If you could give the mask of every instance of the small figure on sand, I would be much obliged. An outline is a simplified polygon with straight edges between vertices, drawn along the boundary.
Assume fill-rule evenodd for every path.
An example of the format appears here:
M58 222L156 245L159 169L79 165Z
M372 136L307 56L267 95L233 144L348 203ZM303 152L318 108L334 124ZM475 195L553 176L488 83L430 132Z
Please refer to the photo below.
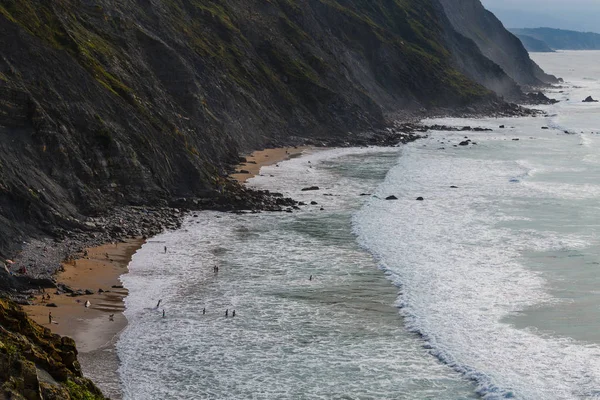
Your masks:
M162 317L165 318L166 318L165 312L164 308L162 312Z
M227 319L229 312L228 308L225 313L225 316Z
M219 271L219 268L216 264L213 268L213 272L216 273L220 272Z
M235 317L236 316L236 312L237 311L233 310L232 315L232 317Z
M91 306L91 302L88 300L87 300L84 305L86 307L84 308L89 308Z
M206 314L206 310L204 307L202 313L204 315Z
M53 318L51 312L49 312L48 316L49 320L49 323L51 326Z
M164 246L164 252L166 255L167 251L167 246Z

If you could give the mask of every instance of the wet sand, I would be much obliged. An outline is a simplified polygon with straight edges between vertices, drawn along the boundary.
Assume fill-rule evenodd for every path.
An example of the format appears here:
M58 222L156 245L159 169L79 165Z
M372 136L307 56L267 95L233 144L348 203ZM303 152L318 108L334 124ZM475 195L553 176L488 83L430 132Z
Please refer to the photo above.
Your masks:
M58 282L66 285L75 290L91 290L95 294L71 297L67 294L57 295L54 290L46 289L51 298L43 302L40 296L36 296L34 305L23 307L29 316L42 325L48 327L55 333L73 338L80 353L80 361L85 374L95 381L107 396L116 399L121 398L117 371L118 360L114 347L119 334L125 328L127 321L122 312L125 308L123 300L127 295L127 289L112 287L121 285L120 276L125 273L133 255L145 241L141 239L130 239L121 243L105 245L87 250L87 256L71 261L62 263L64 270L56 276ZM51 311L54 322L50 325L48 315ZM58 307L47 307L46 303L55 303ZM87 300L92 304L87 309L84 305ZM114 314L111 321L110 314Z
M237 173L230 175L240 183L244 183L249 179L259 174L261 167L275 164L281 161L300 156L304 150L310 149L307 145L300 147L287 147L263 150L254 152L250 155L246 157L247 162L239 165L236 169ZM240 173L240 171L247 171L247 173Z

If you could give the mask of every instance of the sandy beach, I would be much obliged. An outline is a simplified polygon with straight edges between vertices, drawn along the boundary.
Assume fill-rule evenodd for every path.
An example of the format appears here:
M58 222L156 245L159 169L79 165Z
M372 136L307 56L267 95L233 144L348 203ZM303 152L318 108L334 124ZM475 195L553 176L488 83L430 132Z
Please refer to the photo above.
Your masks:
M259 174L261 168L264 166L272 165L288 159L300 156L302 152L308 149L308 146L303 146L299 147L286 147L270 149L266 149L254 152L246 157L246 162L239 165L236 169L237 173L230 175L240 183L244 183L249 179Z
M50 300L42 301L41 296L37 296L33 305L23 307L29 316L42 325L48 327L55 333L73 338L80 353L79 357L84 373L96 381L106 395L114 399L120 398L118 375L117 376L118 360L114 347L119 334L128 323L123 313L125 307L123 300L127 294L127 290L121 287L120 276L125 273L132 256L145 241L141 239L130 239L123 242L86 249L87 255L75 260L62 263L63 269L56 277L58 282L66 285L75 290L90 290L95 294L71 297L67 294L57 295L54 290L47 289L45 293L50 295ZM52 313L54 323L49 324L49 312ZM92 304L87 309L84 304L87 300ZM58 307L47 307L47 303L54 303Z

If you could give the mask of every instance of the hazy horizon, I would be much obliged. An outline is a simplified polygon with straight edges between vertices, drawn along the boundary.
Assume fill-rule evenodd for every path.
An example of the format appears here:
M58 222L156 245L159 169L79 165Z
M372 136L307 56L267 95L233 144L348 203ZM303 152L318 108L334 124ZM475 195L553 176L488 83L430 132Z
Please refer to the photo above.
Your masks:
M546 27L579 31L588 31L600 33L600 3L596 0L572 0L568 3L563 0L482 0L483 5L499 18L507 28L529 28Z

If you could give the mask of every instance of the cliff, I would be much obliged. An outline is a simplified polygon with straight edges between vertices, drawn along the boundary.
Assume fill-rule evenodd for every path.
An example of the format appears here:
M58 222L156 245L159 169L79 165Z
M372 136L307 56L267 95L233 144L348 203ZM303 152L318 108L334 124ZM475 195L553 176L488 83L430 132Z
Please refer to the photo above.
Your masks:
M442 38L449 28L436 15L436 1L288 0L263 1L135 0L0 0L0 165L0 255L9 256L28 238L81 227L85 216L100 214L117 205L165 204L174 197L214 197L228 166L237 162L239 153L268 145L299 142L308 137L332 138L383 126L389 113L427 108L454 108L470 105L491 109L499 103L493 94L461 73Z
M582 32L549 28L527 28L525 29L511 29L512 32L520 36L526 36L545 43L547 47L556 50L600 50L600 34L589 32Z
M514 33L521 41L528 52L555 52L548 44L541 40L535 38L531 36Z
M539 86L545 83L556 83L558 78L544 73L540 67L532 61L520 40L504 28L502 24L492 13L485 9L479 0L439 0L454 28L461 34L475 42L481 52L489 59L498 65L517 83L522 86Z
M19 307L5 300L0 300L0 381L3 398L7 399L48 400L100 400L104 398L99 389L90 381L82 376L81 369L77 360L77 351L72 339L52 334L48 329L41 326L29 319Z

